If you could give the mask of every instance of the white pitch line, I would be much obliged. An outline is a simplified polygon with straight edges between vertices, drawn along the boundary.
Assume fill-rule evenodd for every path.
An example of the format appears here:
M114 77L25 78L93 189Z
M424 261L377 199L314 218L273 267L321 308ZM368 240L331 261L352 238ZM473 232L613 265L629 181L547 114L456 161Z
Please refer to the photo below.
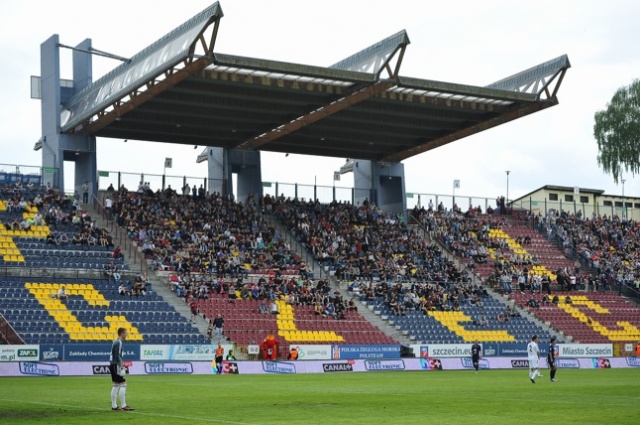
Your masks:
M141 412L137 410L132 412L127 412L113 413L116 414L127 414L147 416L165 418L216 423L220 423L236 425L260 425L257 423L252 423L233 421L220 419L174 415L155 413ZM86 406L70 405L55 403L41 402L9 399L0 399L0 401L16 403L20 403L41 405L50 406L70 408L84 410L103 411L107 412L112 410L108 409Z

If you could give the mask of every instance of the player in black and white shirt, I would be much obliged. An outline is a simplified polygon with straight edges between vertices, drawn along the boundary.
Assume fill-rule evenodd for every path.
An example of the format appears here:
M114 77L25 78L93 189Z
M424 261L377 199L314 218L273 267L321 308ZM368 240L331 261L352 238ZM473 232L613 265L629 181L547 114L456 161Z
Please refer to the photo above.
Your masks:
M124 379L125 370L123 362L123 341L127 339L128 333L125 328L117 328L118 338L113 342L110 355L110 363L109 368L111 375L113 384L111 392L111 403L113 411L123 410L126 411L133 411L134 409L127 405L125 399L127 385L125 377ZM118 392L120 397L121 407L118 407L117 402Z
M481 357L482 349L482 348L478 341L476 340L474 344L472 345L471 350L472 363L476 371L477 374L479 370L479 362Z
M552 383L556 381L555 377L557 368L555 352L556 338L555 336L551 338L547 356L547 363L550 370L550 379Z

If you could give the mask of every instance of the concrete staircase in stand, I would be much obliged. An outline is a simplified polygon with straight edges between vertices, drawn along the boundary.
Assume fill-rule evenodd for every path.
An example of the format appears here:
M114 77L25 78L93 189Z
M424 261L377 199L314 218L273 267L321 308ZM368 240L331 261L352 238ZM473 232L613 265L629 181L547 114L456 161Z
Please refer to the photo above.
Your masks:
M190 308L186 303L185 299L177 297L175 292L171 290L168 272L156 271L152 270L148 261L144 260L140 261L140 257L144 255L139 247L134 244L130 249L131 241L123 239L128 237L125 231L112 231L111 233L115 246L121 245L125 263L129 266L130 271L123 274L122 278L126 280L132 279L140 273L147 274L148 282L151 283L151 289L166 302L170 305L174 307L177 312L187 320L190 320L191 316ZM109 220L101 214L99 210L94 208L92 216L98 227L107 229L108 231L118 225L113 220ZM199 315L194 325L202 335L206 335L208 322ZM141 262L144 269L141 271Z
M267 215L267 222L276 229L277 232L285 237L285 241L290 245L291 250L299 254L305 259L306 263L310 266L315 278L327 278L333 289L340 291L344 298L349 296L346 283L342 283L333 275L315 260L312 254L299 242L288 228L271 215ZM403 345L407 345L411 342L406 335L399 331L393 323L389 321L388 317L379 315L379 313L374 311L373 306L367 304L356 299L356 304L358 308L358 313L374 325L383 333L397 341Z

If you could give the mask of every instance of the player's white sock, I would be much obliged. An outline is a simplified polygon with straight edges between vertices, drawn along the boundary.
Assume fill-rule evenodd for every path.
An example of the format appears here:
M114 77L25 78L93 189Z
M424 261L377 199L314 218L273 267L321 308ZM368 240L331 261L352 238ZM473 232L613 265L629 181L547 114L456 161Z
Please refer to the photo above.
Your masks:
M538 371L540 370L535 370L534 373L534 378L538 376L541 376L540 372Z
M112 408L116 408L117 406L117 401L116 403L117 398L117 395L119 387L115 384L114 384L111 391L111 400Z
M530 369L529 374L529 378L532 379L533 379L533 373Z
M121 407L123 407L127 406L125 399L126 387L126 385L120 388L120 397Z

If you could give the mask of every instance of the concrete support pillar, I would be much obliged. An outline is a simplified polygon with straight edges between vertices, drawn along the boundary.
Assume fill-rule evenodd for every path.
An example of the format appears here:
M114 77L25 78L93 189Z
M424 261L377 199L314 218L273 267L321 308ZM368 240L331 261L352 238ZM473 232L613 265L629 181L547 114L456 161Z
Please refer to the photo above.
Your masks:
M67 135L60 132L62 121L62 103L92 83L92 59L90 54L86 53L91 47L91 39L86 39L76 47L85 52L74 50L72 57L73 63L73 87L61 87L60 69L59 36L53 35L41 45L41 114L42 136L42 166L56 168L56 173L43 175L43 184L50 184L63 192L65 186L64 179L64 161L71 161L75 163L75 174L74 189L82 195L82 186L86 181L89 186L89 198L97 192L97 162L95 137L86 135L74 136Z
M237 188L236 201L245 203L249 195L253 194L256 201L262 194L261 165L261 159L259 151L240 151L221 148L217 148L207 147L209 193L217 192L226 195L232 193L232 177L235 173L237 177Z
M382 163L365 160L354 160L354 201L355 205L360 205L366 200L373 202L384 211L391 214L396 214L400 217L406 218L406 200L404 166L402 163Z

